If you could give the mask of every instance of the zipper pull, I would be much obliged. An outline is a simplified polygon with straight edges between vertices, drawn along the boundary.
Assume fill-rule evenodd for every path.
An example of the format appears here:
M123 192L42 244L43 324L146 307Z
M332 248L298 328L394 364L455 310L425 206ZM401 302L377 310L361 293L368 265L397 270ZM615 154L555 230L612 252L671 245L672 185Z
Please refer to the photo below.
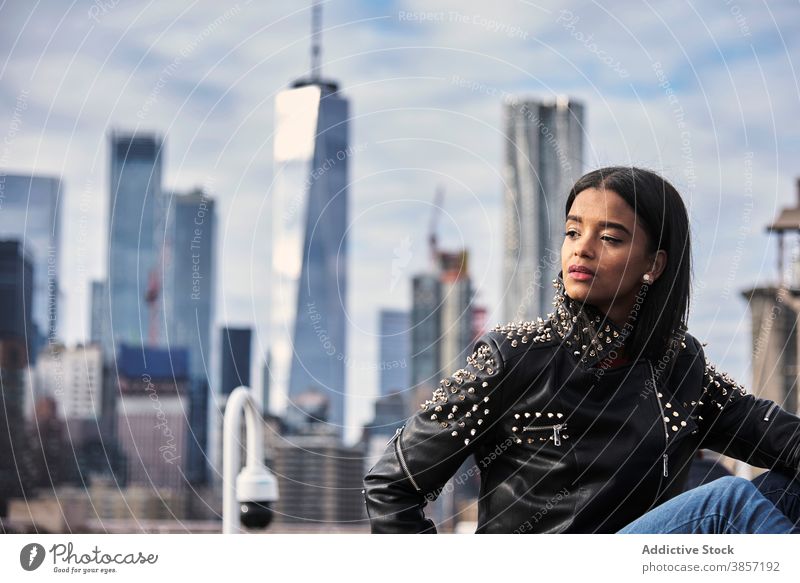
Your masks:
M666 454L663 454L663 475L664 477L668 477L668 454L664 453Z
M561 445L560 434L561 425L555 425L553 429L554 431L554 445L559 446Z
M401 432L404 427L404 426L397 428L395 433L386 444L386 446L387 446L397 439Z

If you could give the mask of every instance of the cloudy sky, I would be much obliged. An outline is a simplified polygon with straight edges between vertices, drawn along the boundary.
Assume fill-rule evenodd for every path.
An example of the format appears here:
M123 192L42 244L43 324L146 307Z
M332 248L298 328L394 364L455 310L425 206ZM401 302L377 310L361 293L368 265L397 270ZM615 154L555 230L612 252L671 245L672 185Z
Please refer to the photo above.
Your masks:
M469 247L473 279L492 324L500 320L502 223L503 97L570 95L586 103L586 169L609 164L637 164L666 174L686 197L693 223L696 292L690 332L709 343L706 351L715 362L749 386L750 318L739 290L776 279L775 246L763 229L780 209L797 201L795 177L800 175L800 87L795 64L800 65L800 6L795 2L593 2L500 0L496 2L331 0L324 3L322 74L339 81L351 104L351 142L358 150L351 160L349 391L350 438L368 417L377 381L377 309L409 307L408 277L427 266L426 231L437 184L447 189L438 233L444 247ZM206 185L219 203L219 281L216 316L218 323L255 325L259 339L253 356L266 352L267 247L275 94L309 69L310 11L305 2L143 2L100 0L93 2L7 1L0 4L0 132L4 133L0 169L63 176L62 333L70 343L83 339L89 327L88 281L106 274L102 261L108 210L107 133L110 128L155 130L166 136L165 187L176 191Z

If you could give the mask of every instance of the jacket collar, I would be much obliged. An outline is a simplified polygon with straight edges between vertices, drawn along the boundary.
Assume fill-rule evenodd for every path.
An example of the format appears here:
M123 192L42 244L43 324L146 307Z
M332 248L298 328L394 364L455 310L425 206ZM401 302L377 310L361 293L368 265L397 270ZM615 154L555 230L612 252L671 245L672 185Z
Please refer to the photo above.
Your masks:
M563 275L561 271L552 283L556 291L553 302L555 310L549 317L556 334L560 337L563 344L579 361L584 368L607 368L612 360L620 355L626 337L633 331L633 327L626 324L624 330L618 327L598 309L591 305L579 302L569 297L566 293L563 281Z

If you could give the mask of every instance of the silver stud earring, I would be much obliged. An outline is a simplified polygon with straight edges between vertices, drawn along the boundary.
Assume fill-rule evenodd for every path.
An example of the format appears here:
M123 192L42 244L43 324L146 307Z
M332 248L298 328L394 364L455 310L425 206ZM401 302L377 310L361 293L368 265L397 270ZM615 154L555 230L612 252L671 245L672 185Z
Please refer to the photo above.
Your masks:
M645 273L642 278L643 282L648 284L651 283L651 278L650 274L646 273Z

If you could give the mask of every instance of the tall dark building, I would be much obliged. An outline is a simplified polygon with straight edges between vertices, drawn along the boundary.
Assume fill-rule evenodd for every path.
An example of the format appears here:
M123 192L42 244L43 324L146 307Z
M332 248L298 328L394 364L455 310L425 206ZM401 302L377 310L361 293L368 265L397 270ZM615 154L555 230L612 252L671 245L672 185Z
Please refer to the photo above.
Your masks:
M28 342L31 349L30 359L32 364L47 340L55 341L57 333L60 275L60 259L61 249L60 238L62 181L58 178L34 175L4 174L0 183L0 238L20 241L26 258L31 264L35 279L32 283L33 299L25 305L31 305Z
M221 394L226 398L236 388L241 385L250 387L250 372L251 362L250 358L251 348L251 328L232 328L224 327L221 333Z
M9 499L26 494L26 487L30 485L27 461L31 460L24 432L24 396L26 371L29 363L30 345L31 313L33 286L33 268L20 241L1 241L0 246L0 378L2 382L2 398L0 402L0 516L5 516Z
M32 318L32 302L34 291L34 272L32 262L21 241L14 240L0 241L0 338L31 339L35 327Z

